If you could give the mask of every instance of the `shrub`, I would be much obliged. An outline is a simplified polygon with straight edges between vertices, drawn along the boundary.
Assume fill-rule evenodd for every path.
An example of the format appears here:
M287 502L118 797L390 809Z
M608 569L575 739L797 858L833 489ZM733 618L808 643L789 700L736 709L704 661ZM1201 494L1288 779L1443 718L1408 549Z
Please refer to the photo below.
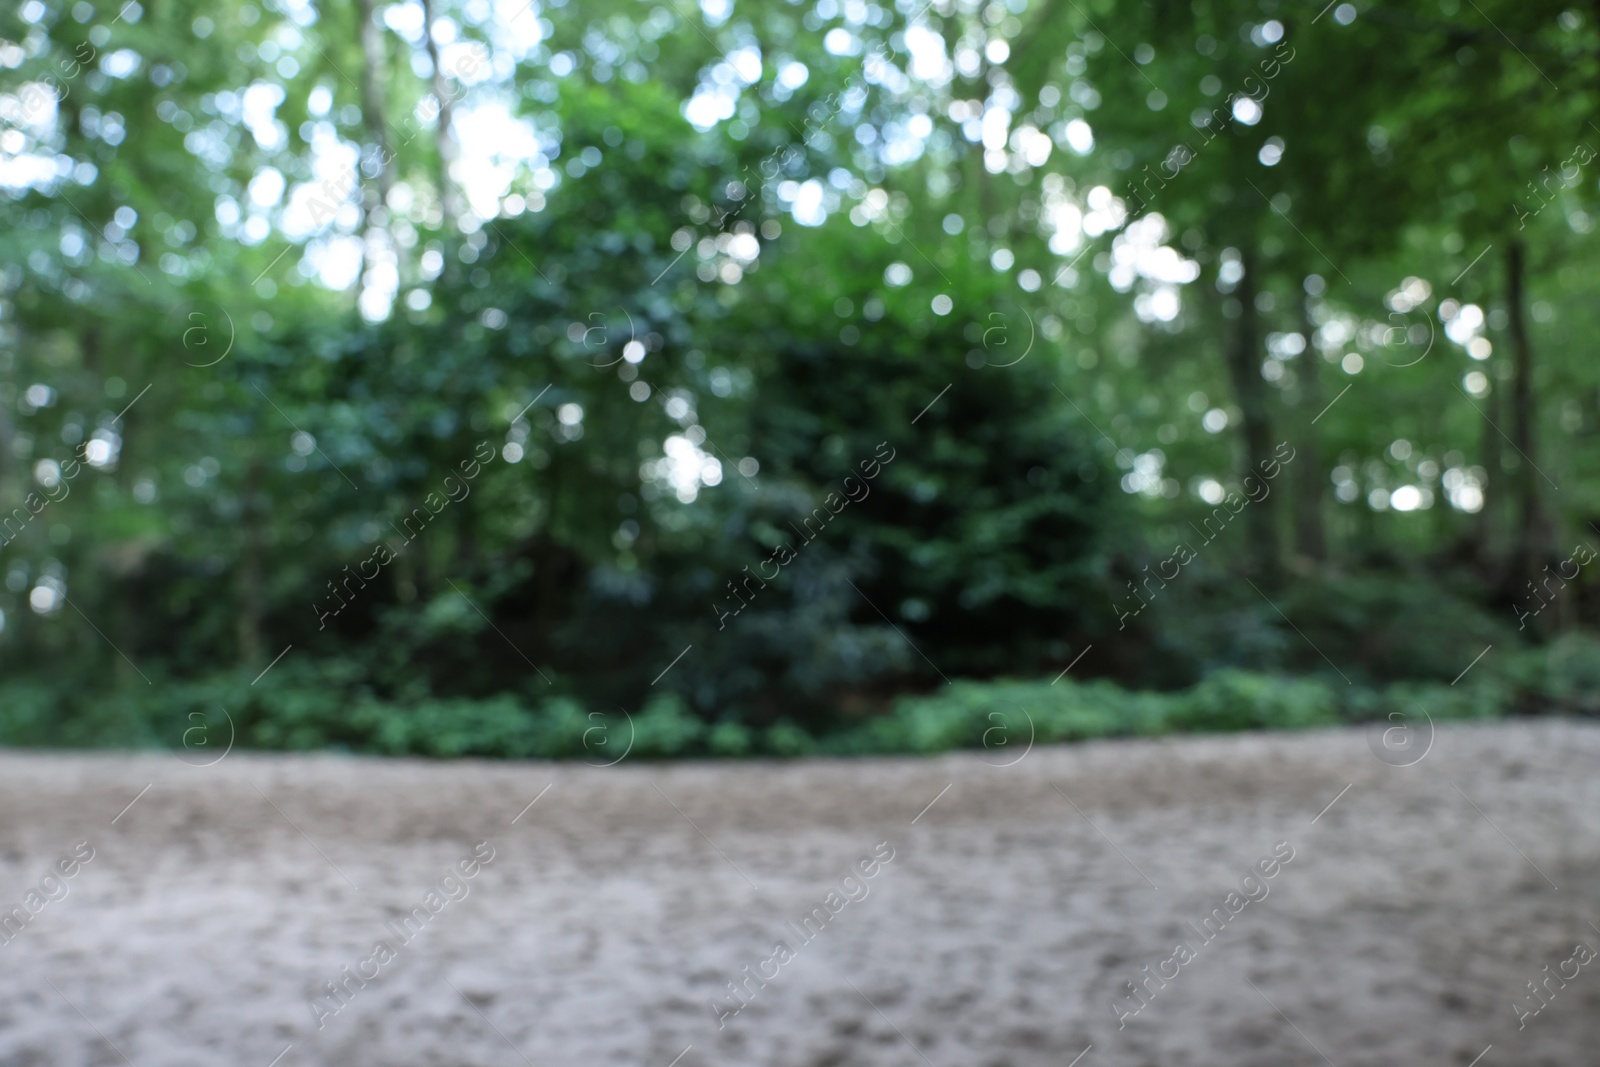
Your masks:
M49 687L40 683L25 682L8 686L0 700L0 744L11 746L46 745L53 739L55 716L59 703L56 693Z
M1600 641L1586 634L1568 634L1552 642L1545 659L1543 675L1539 680L1538 690L1541 695L1566 710L1586 714L1600 714Z
M160 681L125 694L109 694L21 678L0 684L0 745L182 748L198 755L235 747L299 751L324 748L440 758L583 759L593 763L700 756L929 754L961 748L984 748L1006 760L1031 744L1170 733L1304 728L1424 713L1434 721L1480 719L1522 711L1600 714L1600 640L1574 633L1543 648L1513 651L1476 666L1468 678L1454 682L1405 680L1378 687L1233 669L1218 670L1190 689L1173 692L1133 691L1106 680L964 680L896 700L887 713L816 735L784 717L762 730L732 719L708 725L674 693L657 693L637 715L596 710L563 693L531 699L507 693L485 698L403 693L383 700L372 693L360 664L339 659L284 664L266 686L238 673L185 682Z
M1302 728L1336 723L1340 720L1336 700L1329 686L1319 680L1286 678L1230 669L1217 672L1203 681L1187 694L1176 696L1169 724L1179 730L1216 731L1275 728Z
M690 754L707 731L707 727L702 721L690 714L682 700L674 694L667 693L656 696L635 719L633 754L641 758L664 758Z

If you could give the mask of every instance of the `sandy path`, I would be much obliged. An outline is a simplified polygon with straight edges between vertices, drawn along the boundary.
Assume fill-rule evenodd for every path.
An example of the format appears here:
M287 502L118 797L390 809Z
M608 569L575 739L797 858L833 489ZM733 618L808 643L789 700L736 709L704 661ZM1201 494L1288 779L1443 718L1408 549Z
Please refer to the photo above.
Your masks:
M1600 960L1585 967L1519 1030L1514 1001L1532 1007L1525 984L1600 940L1600 726L1540 721L1442 729L1425 760L1400 769L1377 760L1359 731L1039 747L1010 768L984 752L929 760L665 765L445 764L233 755L206 769L166 757L0 754L0 902L11 908L82 840L95 854L0 952L0 1064L242 1065L307 1065L636 1065L705 1064L1056 1067L1109 1065L1442 1065L1491 1067L1591 1062L1600 1030ZM1280 841L1295 854L1209 943L1192 931ZM1182 938L1195 954L1121 1029L1111 1005L1147 963L1155 972ZM894 853L809 942L791 927L816 906L875 848ZM381 937L399 947L335 1014L308 1006L325 982L366 963ZM424 896L485 839L495 857L461 885L469 894L429 915ZM720 1027L711 1006L746 966L774 977ZM406 944L383 922L422 904L428 924ZM770 964L778 940L794 955Z

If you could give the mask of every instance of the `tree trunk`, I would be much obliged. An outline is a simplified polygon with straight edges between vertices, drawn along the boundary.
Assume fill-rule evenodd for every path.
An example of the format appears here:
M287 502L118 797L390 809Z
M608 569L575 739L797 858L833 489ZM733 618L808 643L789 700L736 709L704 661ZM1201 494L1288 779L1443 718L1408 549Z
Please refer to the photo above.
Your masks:
M448 170L458 155L451 127L451 107L447 83L441 65L439 51L433 32L433 0L420 0L424 18L424 42L432 70L432 88L438 107L436 131L437 163L437 179L443 218L443 228L447 233L451 230L458 211L455 193Z
M1296 488L1295 513L1296 544L1300 555L1315 561L1325 560L1327 552L1323 505L1323 498L1327 481L1318 445L1317 428L1309 421L1317 418L1324 406L1320 378L1321 355L1313 343L1315 329L1310 316L1310 296L1301 303L1301 328L1306 340L1303 356L1302 391L1306 420L1295 465L1299 468L1292 481Z
M1245 465L1241 478L1253 475L1260 480L1262 467L1271 459L1272 451L1265 382L1260 372L1259 319L1255 301L1257 293L1256 262L1253 249L1246 248L1242 255L1243 276L1234 294L1241 306L1234 336L1227 352L1228 369L1241 415ZM1259 501L1247 503L1245 507L1246 544L1249 557L1247 568L1270 584L1275 582L1279 572L1279 564L1274 503L1277 495L1269 494Z
M1498 525L1495 519L1495 507L1500 501L1500 487L1505 474L1502 459L1502 439L1498 427L1503 416L1499 383L1494 380L1491 363L1484 366L1491 380L1490 391L1485 403L1483 427L1482 465L1485 472L1482 504L1477 521L1476 537L1478 545L1478 557L1486 572L1498 571L1496 549L1498 534Z
M1507 290L1508 334L1512 351L1513 371L1511 398L1511 440L1521 459L1524 469L1519 470L1517 530L1513 543L1515 556L1514 582L1517 587L1536 576L1543 550L1541 501L1539 482L1542 477L1536 466L1534 431L1536 405L1533 392L1531 343L1528 336L1524 311L1525 248L1519 240L1512 240L1507 250Z
M260 506L260 492L265 466L259 457L250 462L242 494L242 513L240 517L240 553L236 573L236 657L241 664L253 668L264 660L260 621L264 612L262 531L267 521Z
M394 163L383 102L383 86L386 58L381 29L373 18L372 0L358 0L359 32L363 52L362 87L364 121L371 139L377 150L379 167L373 178L375 186L365 197L365 226L369 240L372 232L387 225L387 201L393 183Z

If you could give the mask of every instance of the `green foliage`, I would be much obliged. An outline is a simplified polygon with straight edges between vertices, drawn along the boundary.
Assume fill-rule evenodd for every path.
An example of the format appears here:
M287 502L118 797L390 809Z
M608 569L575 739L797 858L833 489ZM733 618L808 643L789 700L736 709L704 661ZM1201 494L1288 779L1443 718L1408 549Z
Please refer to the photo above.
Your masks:
M1300 728L1338 723L1339 719L1334 692L1328 684L1319 680L1278 678L1236 670L1225 670L1208 677L1183 699L1177 701L1168 721L1174 728L1207 731L1221 731L1272 728Z
M9 746L30 746L49 745L55 738L60 717L59 694L53 687L39 683L13 683L6 686L0 704L0 743Z
M635 721L634 750L642 758L661 758L683 755L700 748L699 743L707 731L704 723L690 714L683 701L673 694L663 694L651 700Z
M1600 714L1600 642L1588 634L1572 633L1558 638L1545 647L1526 651L1515 659L1505 673L1507 678L1522 693L1521 710L1536 711L1548 707L1565 713L1591 715Z
M1585 635L1571 634L1554 641L1549 652L1542 694L1565 708L1590 714L1600 713L1600 642Z
M1482 610L1472 599L1438 581L1402 574L1373 573L1329 576L1298 584L1282 607L1320 651L1335 663L1361 664L1368 676L1380 680L1411 678L1452 680L1476 652L1492 644L1504 649L1514 648L1518 638L1509 616L1504 621ZM1318 652L1303 644L1298 660L1307 667Z
M1458 589L1438 577L1388 568L1313 573L1294 582L1272 603L1230 573L1215 571L1199 563L1181 585L1163 594L1149 611L1162 613L1154 624L1137 632L1146 645L1134 662L1156 659L1142 676L1156 684L1175 686L1229 667L1315 675L1337 684L1379 685L1407 679L1452 680L1486 645L1513 654L1525 645L1510 612L1500 615L1483 606L1480 590Z
M1496 0L1428 9L1025 2L920 8L753 1L716 18L691 5L550 4L520 16L540 40L512 46L495 4L437 0L425 40L394 4L360 26L362 5L101 5L34 1L0 13L0 562L0 743L190 747L228 734L252 748L589 759L933 751L1018 744L1017 715L1042 742L1150 732L1317 726L1420 703L1446 719L1511 710L1600 710L1593 574L1527 579L1590 531L1600 499L1600 372L1585 346L1595 331L1594 13ZM1301 453L1235 526L1199 534L1266 445L1284 439ZM447 165L489 112L503 114L507 158ZM904 55L909 23L944 39L943 64ZM1149 577L1198 534L1199 556L1175 577ZM323 268L341 251L360 260L354 279ZM1037 685L1093 646L1070 682ZM1487 646L1495 653L1459 686L1448 685ZM1513 302L1511 247L1527 254Z
M0 743L19 746L95 745L171 748L189 763L220 758L232 738L239 747L291 751L323 748L436 758L577 759L598 767L623 761L693 757L928 754L958 749L981 749L994 764L1018 758L1032 746L1116 737L1310 728L1425 714L1436 722L1487 718L1533 710L1600 715L1600 644L1587 640L1561 641L1545 652L1524 654L1502 668L1479 666L1468 683L1402 681L1379 687L1345 685L1333 680L1224 669L1188 689L1162 692L1129 690L1103 679L960 681L925 694L899 697L887 713L815 733L785 718L760 731L733 720L708 726L671 693L657 695L636 715L590 709L571 697L424 698L401 702L371 697L350 665L283 676L272 688L252 694L247 678L225 677L161 686L141 699L82 700L35 682L0 686Z

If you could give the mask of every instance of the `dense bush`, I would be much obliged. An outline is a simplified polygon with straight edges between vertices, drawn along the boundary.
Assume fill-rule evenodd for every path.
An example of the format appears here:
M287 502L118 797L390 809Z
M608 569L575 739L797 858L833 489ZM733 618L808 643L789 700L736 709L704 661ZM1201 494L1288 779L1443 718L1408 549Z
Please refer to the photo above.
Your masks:
M1406 680L1450 681L1488 644L1497 648L1496 660L1523 647L1527 634L1518 632L1512 612L1489 610L1481 587L1453 588L1443 575L1396 567L1326 568L1295 577L1276 592L1272 604L1230 569L1212 567L1204 556L1129 628L1136 641L1120 650L1119 678L1125 682L1177 687L1230 667L1285 674L1341 671L1353 684L1375 686Z

